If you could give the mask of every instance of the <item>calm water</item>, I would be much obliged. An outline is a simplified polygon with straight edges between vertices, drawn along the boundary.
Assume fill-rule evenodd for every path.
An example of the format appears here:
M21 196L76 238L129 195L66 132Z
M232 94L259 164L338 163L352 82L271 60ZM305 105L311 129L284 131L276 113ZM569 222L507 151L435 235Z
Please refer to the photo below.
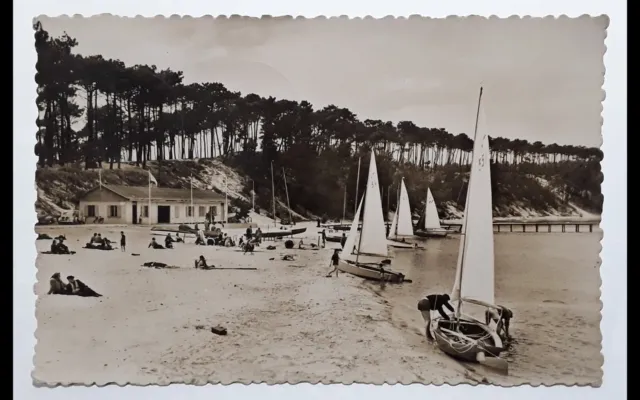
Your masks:
M495 255L496 303L512 308L514 315L510 329L515 342L507 357L511 363L509 377L496 379L506 383L531 382L579 384L597 383L602 379L601 369L602 365L600 323L600 291L599 258L601 233L546 233L503 233L495 235ZM370 286L389 300L393 307L393 322L405 327L411 340L421 339L414 333L423 330L423 322L416 308L417 300L428 293L450 293L453 284L459 244L459 236L444 239L433 239L424 243L426 250L395 250L394 268L406 274L414 283L402 285Z

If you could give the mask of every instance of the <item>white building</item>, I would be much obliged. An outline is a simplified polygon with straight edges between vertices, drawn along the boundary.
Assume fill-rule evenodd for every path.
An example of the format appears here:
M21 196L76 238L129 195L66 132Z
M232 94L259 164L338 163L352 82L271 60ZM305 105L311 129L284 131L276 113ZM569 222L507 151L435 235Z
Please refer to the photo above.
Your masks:
M115 185L102 185L91 190L83 195L79 202L79 208L81 215L85 217L87 223L91 223L96 217L104 217L104 223L117 224L151 224L204 222L207 212L211 212L214 222L227 222L229 212L225 208L225 196L211 191L162 188L151 186L151 206L149 210L149 188L145 186L139 187ZM191 205L191 193L193 193L193 209Z

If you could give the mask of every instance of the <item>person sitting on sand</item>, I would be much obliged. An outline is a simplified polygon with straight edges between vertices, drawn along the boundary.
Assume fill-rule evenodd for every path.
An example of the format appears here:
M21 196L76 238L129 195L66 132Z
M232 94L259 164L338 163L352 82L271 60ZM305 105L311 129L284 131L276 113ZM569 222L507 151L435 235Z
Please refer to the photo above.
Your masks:
M169 232L165 238L165 248L170 249L174 248L173 247L172 243L174 242L173 238L171 236Z
M420 311L425 322L426 335L428 339L432 340L433 339L430 332L431 312L437 310L443 319L449 320L449 318L442 307L448 308L451 312L455 311L450 302L450 296L447 294L438 295L432 294L434 295L429 295L419 301L417 305L418 310Z
M335 271L336 277L338 277L338 267L340 258L339 253L339 249L335 249L330 262L330 266L333 265L333 269L325 276L330 278Z
M151 239L151 241L148 247L148 248L159 249L164 249L164 247L156 242L155 237Z
M185 242L184 241L179 235L179 233L176 233L176 242L181 243Z
M215 266L213 265L209 266L206 262L206 261L203 255L199 255L201 256L196 260L195 264L195 268L197 269L210 270L215 268Z
M112 242L107 238L105 237L103 238L102 239L102 243L101 248L104 250L111 250L113 249L111 245Z
M496 324L496 332L501 338L509 340L511 339L509 332L510 321L513 317L513 312L505 306L497 305L498 309L489 308L485 311L485 315L486 325L489 326L492 319Z
M250 242L247 242L242 245L243 253L244 254L246 254L248 252L252 254L253 254L254 250L254 244Z
M102 295L96 292L89 287L81 281L74 278L74 276L68 276L67 279L69 282L68 286L68 290L69 294L84 297L102 297Z
M98 233L94 233L94 234L91 238L89 242L90 244L97 243L101 243L101 240L99 238Z
M304 249L304 244L302 239L301 239L298 244L298 248L300 249Z
M64 239L57 239L59 240L54 239L51 245L51 249L50 250L52 254L71 254L71 253L66 245L64 245L63 240Z
M195 244L198 245L206 245L205 241L198 235L196 235L196 239Z
M55 272L52 276L50 280L50 289L47 294L52 295L50 294L55 294L64 295L68 294L67 289L67 285L61 280L59 272Z

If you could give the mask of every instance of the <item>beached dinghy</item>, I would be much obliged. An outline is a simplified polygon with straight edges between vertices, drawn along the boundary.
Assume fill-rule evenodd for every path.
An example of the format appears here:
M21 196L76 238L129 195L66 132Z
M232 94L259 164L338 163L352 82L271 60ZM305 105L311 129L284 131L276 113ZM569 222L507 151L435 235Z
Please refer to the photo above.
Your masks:
M418 223L419 227L415 232L415 236L440 238L445 237L450 233L448 229L442 227L441 224L434 198L430 189L428 189L424 215Z
M411 249L418 248L417 244L409 242L406 239L414 236L412 219L408 194L404 181L402 177L400 188L400 192L398 202L398 206L389 232L388 241L388 245L395 248Z
M380 193L374 152L372 151L367 188L363 198L360 202L341 255L338 267L340 271L347 272L360 277L368 279L398 283L404 282L405 278L403 274L393 271L385 266L390 264L387 245ZM362 230L358 232L358 226L362 214Z
M449 321L438 316L432 320L430 331L442 351L458 359L480 363L501 370L504 374L509 370L507 361L499 357L505 346L495 330L486 324L484 318L486 310L493 308L498 309L494 304L494 251L492 217L492 201L490 177L490 153L488 135L477 136L477 119L476 124L471 172L466 202L455 281L451 298L456 307L456 312L451 315ZM481 108L478 103L478 116Z

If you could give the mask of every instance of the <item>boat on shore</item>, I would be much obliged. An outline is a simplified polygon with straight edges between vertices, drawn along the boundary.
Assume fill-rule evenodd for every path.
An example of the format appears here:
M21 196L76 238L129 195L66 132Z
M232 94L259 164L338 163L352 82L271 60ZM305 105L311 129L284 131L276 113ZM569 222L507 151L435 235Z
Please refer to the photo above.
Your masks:
M441 226L440 220L434 198L430 189L428 187L424 214L418 223L418 227L415 232L415 236L437 238L445 238L451 231Z
M492 203L489 141L487 134L478 135L478 122L482 92L481 87L478 103L471 170L461 234L460 247L454 284L451 299L457 309L446 319L436 315L429 327L438 347L445 353L459 360L475 362L500 370L504 373L508 373L508 362L499 356L506 348L500 336L485 320L485 311L492 309L500 310L498 306L494 305L494 251L492 217Z
M405 276L388 268L391 263L389 258L379 186L377 170L375 160L375 154L372 149L367 188L364 195L359 204L343 249L338 266L339 270L367 279L396 283L405 282ZM362 229L358 232L358 226L362 214Z
M388 245L395 248L406 249L411 249L418 248L417 243L411 243L406 239L414 237L413 225L408 194L404 181L402 177L400 187L397 210L396 211L389 231L388 240Z
M262 238L280 238L289 237L306 232L307 228L305 226L301 228L288 228L270 231L262 231ZM199 231L186 224L181 224L176 228L158 227L154 227L151 229L152 233L172 233L197 236ZM216 237L220 234L221 230L217 228L212 230L203 231L205 237Z

